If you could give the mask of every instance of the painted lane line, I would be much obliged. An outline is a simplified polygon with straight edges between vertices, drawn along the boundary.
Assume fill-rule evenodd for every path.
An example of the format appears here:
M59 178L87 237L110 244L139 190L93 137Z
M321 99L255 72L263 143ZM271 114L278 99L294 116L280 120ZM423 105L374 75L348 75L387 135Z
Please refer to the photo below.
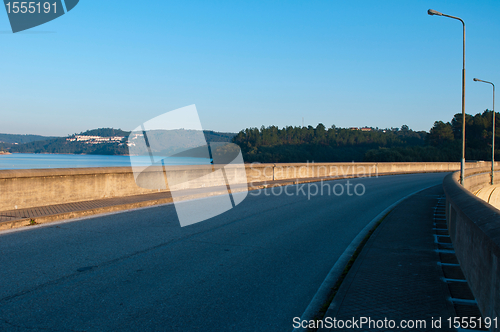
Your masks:
M450 253L454 254L455 252L454 250L438 249L436 249L435 252L440 253Z
M449 300L454 303L460 304L473 305L477 305L477 301L475 300L458 299L454 298L450 298Z
M443 281L447 283L452 282L460 282L465 283L468 281L464 279L458 279L446 278L442 278Z
M446 263L438 262L438 265L449 266L460 266L460 264L450 263Z

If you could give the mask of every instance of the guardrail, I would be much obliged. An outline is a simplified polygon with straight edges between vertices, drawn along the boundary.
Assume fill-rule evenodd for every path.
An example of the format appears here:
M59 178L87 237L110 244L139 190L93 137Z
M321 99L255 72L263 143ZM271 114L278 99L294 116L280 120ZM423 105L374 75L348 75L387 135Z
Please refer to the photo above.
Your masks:
M450 235L456 255L466 278L484 317L496 318L500 316L500 210L475 196L472 192L489 185L490 179L490 168L485 168L466 170L465 175L464 186L459 185L459 172L446 176L443 182L443 186L446 196L446 217ZM500 331L497 327L491 331Z
M27 170L0 170L0 211L37 207L58 204L79 202L99 199L152 193L159 190L144 189L136 185L131 167L112 167L108 168L43 169ZM250 183L277 180L319 178L338 178L426 172L446 172L460 169L459 163L299 163L277 164L245 164L247 178L233 179L233 183ZM203 176L211 172L211 166L167 166L168 171L177 175L173 180L178 182ZM157 172L164 172L161 167L150 167L140 176L151 177L152 181L159 178ZM490 165L484 162L469 162L466 167L470 168ZM189 189L197 188L197 181L191 181ZM213 186L221 185L214 180ZM226 172L230 177L232 172ZM165 190L169 190L167 185Z

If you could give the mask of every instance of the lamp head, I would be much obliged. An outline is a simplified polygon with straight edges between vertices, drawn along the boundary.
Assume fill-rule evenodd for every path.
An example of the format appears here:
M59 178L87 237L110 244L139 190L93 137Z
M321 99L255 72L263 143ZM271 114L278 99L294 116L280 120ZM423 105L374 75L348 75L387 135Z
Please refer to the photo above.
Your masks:
M433 15L437 15L441 16L444 15L440 12L436 11L432 9L429 9L428 12L428 14L432 16Z
M477 81L475 82L480 81L482 80L475 78L474 79L473 77L473 81Z

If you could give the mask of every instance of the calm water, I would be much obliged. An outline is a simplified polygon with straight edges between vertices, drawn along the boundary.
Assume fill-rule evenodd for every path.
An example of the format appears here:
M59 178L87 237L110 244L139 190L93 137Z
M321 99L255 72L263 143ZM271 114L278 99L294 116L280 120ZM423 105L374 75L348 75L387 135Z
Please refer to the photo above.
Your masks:
M126 156L92 155L49 154L27 154L16 153L8 155L0 155L0 169L31 169L54 168L70 168L93 167L109 167L130 166L130 158ZM199 158L167 158L165 164L172 165L182 165L207 164L207 160ZM141 164L145 166L150 165L150 159L147 157L136 157L141 159Z

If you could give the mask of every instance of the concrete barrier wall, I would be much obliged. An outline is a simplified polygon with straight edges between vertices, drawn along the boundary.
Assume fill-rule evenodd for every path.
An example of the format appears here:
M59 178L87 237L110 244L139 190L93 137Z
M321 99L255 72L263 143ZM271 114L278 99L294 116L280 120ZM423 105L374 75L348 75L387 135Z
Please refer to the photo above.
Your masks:
M446 216L451 239L458 259L481 311L484 317L494 318L500 316L500 268L499 264L500 250L500 210L480 199L472 193L482 186L488 186L490 181L490 168L466 170L464 186L459 185L459 172L448 175L444 180L443 185L446 196ZM496 176L500 177L500 172L495 172ZM491 331L500 331L497 327Z
M500 171L495 171L494 183L492 186L490 183L490 173L486 174L486 173L475 174L471 182L473 181L475 185L468 185L469 190L476 196L481 199L493 206L500 209Z
M475 192L473 192L477 197L483 200L498 209L500 209L500 184L496 184L494 185L490 185L486 187L482 188Z
M247 172L248 182L257 181L295 179L322 177L331 177L364 176L366 177L393 173L395 174L410 173L433 172L448 172L455 171L460 169L460 163L423 162L407 163L368 163L293 163L271 164L257 164L247 165ZM468 162L466 168L479 168L491 165L489 162Z
M158 184L159 179L164 182L163 190L169 190L168 182L177 184L174 188L181 189L197 188L206 185L196 180L204 176L209 177L212 186L225 185L223 178L212 173L211 166L172 166L166 167L169 177L167 182L161 167L151 167L143 171L140 176L141 188L136 183L131 167L58 169L20 170L0 170L0 211L35 207L116 197L120 197L157 192ZM333 178L361 176L374 176L386 174L429 172L446 172L459 169L459 163L292 163L288 164L246 164L246 178L233 166L226 166L226 175L232 183L259 182L265 181L325 177ZM475 168L490 164L482 162L467 163L467 168Z

